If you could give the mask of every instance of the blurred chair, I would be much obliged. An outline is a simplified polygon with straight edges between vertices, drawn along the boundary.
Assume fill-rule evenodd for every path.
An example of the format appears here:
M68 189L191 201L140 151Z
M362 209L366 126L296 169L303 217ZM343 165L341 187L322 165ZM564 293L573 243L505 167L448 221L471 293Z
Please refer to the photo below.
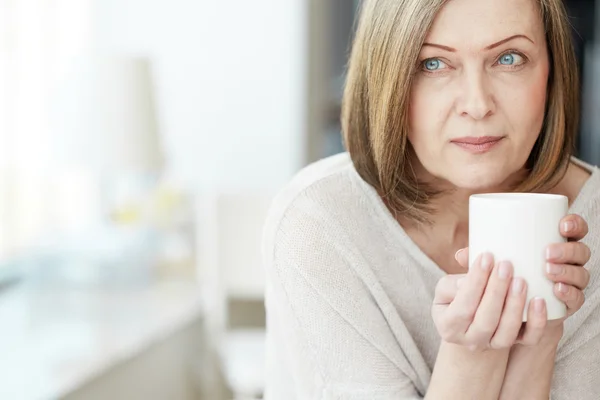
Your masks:
M261 399L265 388L265 379L264 364L266 350L265 341L265 333L264 329L238 329L231 329L225 336L225 339L220 350L221 361L226 382L230 390L233 392L233 400L250 400Z
M229 399L241 400L260 399L264 390L265 338L264 281L261 252L262 231L265 218L273 196L269 193L242 193L236 192L199 196L197 214L199 218L198 224L199 280L204 288L208 307L207 312L207 326L214 350L219 373L230 391Z

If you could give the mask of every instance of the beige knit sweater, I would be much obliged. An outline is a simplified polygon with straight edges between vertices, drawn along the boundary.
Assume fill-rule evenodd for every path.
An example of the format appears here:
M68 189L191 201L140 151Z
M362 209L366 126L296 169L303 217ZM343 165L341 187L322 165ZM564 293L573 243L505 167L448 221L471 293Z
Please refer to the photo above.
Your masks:
M373 188L359 177L347 154L340 154L318 162L302 170L275 200L265 226L263 249L267 280L266 300L267 316L267 400L326 399L378 400L419 399L425 396L435 362L440 340L430 315L435 285L445 273L415 245L388 211ZM582 215L590 224L590 232L585 240L592 250L592 259L587 266L592 274L584 306L566 321L564 335L557 354L551 399L600 400L600 258L600 174L597 168L586 166L593 173L569 211Z

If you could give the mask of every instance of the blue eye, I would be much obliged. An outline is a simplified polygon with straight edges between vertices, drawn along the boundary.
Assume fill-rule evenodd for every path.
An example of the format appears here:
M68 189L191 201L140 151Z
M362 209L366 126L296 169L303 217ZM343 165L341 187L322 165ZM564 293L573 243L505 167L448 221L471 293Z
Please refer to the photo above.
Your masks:
M507 53L503 55L499 58L498 63L502 65L512 66L519 65L523 62L523 57L522 57L518 54L514 52L510 52L512 53Z
M434 58L430 59L426 59L423 63L424 68L428 71L434 71L439 70L444 68L445 64L444 62L438 59Z

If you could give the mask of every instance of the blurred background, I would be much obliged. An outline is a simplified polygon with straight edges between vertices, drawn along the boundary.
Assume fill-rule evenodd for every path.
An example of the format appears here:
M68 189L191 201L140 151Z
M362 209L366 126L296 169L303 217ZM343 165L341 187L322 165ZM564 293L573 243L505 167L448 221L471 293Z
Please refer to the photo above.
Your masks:
M339 121L340 103L346 61L358 0L230 0L0 0L0 355L0 399L260 399L263 387L264 337L263 276L260 249L262 223L273 196L303 165L342 151ZM582 121L576 153L591 164L600 164L600 59L597 14L594 0L567 0L582 78Z

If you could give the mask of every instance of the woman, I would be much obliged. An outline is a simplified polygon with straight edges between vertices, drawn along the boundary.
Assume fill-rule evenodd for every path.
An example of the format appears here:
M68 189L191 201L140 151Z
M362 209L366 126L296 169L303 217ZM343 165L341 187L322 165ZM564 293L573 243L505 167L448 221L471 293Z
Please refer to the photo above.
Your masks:
M600 245L600 172L569 156L577 124L577 77L568 21L560 0L365 0L351 56L342 117L347 152L306 167L276 199L266 225L264 247L267 276L268 352L266 399L548 399L597 399L600 392L600 277L596 258L590 259L590 250ZM467 270L468 198L472 193L514 191L561 193L569 198L570 214L561 222L560 231L570 242L548 247L547 277L556 283L554 293L568 305L567 319L547 322L544 300L530 301L527 324L521 325L527 283L514 275L511 264L484 254Z

